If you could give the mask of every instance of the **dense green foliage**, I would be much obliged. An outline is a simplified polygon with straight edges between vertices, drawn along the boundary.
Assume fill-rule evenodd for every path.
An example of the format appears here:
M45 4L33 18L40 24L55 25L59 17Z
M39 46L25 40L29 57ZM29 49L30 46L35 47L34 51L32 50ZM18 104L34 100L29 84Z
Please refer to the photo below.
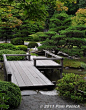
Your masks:
M79 8L86 8L86 1L84 0L79 0Z
M53 31L59 32L57 31L63 30L69 27L71 23L71 19L68 15L68 14L62 12L62 13L55 12L51 18L50 21L49 29Z
M13 38L11 41L12 44L15 45L24 45L24 39L22 38Z
M4 93L5 94L4 98L6 101L7 102L3 102L8 105L9 105L9 108L16 108L20 105L21 99L21 93L20 88L16 85L10 82L0 81L0 93Z
M38 44L35 42L31 42L28 44L28 48L33 48L38 47Z
M5 93L1 93L0 91L0 109L1 109L5 110L9 108L9 104L8 106L6 103L9 98L10 97L7 97Z
M64 97L69 98L76 102L81 102L85 100L86 100L86 99L83 94L78 92L76 88L78 85L78 90L80 90L86 92L86 81L82 79L84 78L78 75L73 74L75 73L66 73L68 74L63 74L63 78L59 80L58 79L57 86L57 90L59 91L59 95Z
M3 61L3 56L1 55L6 54L25 54L27 53L21 50L18 50L14 51L14 50L2 49L4 50L0 50L0 61ZM24 60L24 57L22 56L7 56L7 59L10 60Z
M6 49L13 50L18 50L20 49L12 44L8 43L0 43L0 50Z
M27 46L23 45L17 45L16 47L20 50L27 51Z
M76 12L79 8L78 0L77 1L77 3L72 3L66 2L65 5L66 7L67 5L68 9L67 14L70 15L75 15Z
M86 54L85 49L86 51L86 45L85 47L86 41L86 26L81 25L79 26L75 26L77 27L73 26L68 28L64 30L59 31L59 33L53 32L54 31L49 31L45 33L47 35L42 43L42 46L39 47L39 49L43 49L54 50L58 52L58 51L62 51L72 56L76 55L79 56L85 56Z

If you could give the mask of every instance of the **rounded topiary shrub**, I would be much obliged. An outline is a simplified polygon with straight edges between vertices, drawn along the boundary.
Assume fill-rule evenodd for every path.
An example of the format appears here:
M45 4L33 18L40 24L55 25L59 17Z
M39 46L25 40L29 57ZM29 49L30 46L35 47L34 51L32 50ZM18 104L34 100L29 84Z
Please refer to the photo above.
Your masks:
M23 45L17 45L16 47L21 50L26 51L27 51L27 46Z
M31 42L28 44L28 48L33 48L38 47L38 44L35 42Z
M11 41L12 44L15 45L24 45L24 39L22 38L13 38Z
M2 81L0 81L0 91L1 93L5 93L5 95L4 99L6 99L6 100L5 104L10 106L8 107L10 108L16 108L20 105L21 101L21 93L20 88L16 85L10 82Z

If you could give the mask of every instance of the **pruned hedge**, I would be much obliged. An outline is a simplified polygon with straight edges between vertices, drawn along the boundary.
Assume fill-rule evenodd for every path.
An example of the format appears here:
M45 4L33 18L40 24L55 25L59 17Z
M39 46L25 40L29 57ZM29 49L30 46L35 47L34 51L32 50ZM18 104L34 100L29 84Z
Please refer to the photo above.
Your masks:
M21 50L20 50L12 51L14 50L2 49L4 50L0 50L0 61L3 61L3 56L1 55L6 54L25 54L27 53ZM7 59L10 60L24 60L24 56L7 56Z

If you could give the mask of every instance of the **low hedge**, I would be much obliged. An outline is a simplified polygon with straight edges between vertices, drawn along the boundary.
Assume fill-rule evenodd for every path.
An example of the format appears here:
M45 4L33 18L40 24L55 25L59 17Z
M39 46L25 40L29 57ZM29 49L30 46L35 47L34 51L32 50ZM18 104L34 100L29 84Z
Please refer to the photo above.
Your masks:
M27 46L23 45L17 45L16 47L20 49L20 50L27 51Z
M12 51L14 50L2 49L4 50L0 50L0 61L3 61L3 56L1 55L6 54L25 54L27 53L21 50L20 50ZM10 60L23 60L24 58L24 56L7 56L7 59Z
M4 98L6 101L4 103L7 105L9 105L9 109L14 108L16 108L20 105L21 101L21 93L20 88L16 85L10 82L2 81L0 81L0 93L4 93L5 95L4 94ZM2 102L2 103L3 103L4 102Z
M24 45L24 39L22 38L13 38L12 40L11 38L11 43L14 45Z
M28 48L35 48L35 46L38 47L38 44L35 42L31 42L28 44Z
M75 102L82 102L86 100L86 96L85 98L84 95L76 90L75 88L78 87L78 91L79 90L86 92L86 81L82 79L85 79L81 76L77 75L73 73L65 73L67 74L63 74L63 78L57 81L57 88L56 88L58 92L59 90L59 95L64 97L67 98L71 99Z
M19 50L17 46L16 48L13 44L9 43L0 43L0 50L6 49L13 50Z

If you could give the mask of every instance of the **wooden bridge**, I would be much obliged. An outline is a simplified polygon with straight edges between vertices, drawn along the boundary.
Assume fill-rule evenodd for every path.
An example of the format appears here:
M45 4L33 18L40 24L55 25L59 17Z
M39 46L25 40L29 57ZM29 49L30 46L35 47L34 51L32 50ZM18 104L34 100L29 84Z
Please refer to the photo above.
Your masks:
M5 68L7 79L7 81L11 81L12 82L20 87L20 89L40 89L47 88L49 89L55 87L54 83L53 83L38 70L43 69L59 68L60 70L60 77L62 77L63 62L63 58L62 58L47 51L45 51L45 57L35 56L33 57L29 54L3 54ZM18 61L8 61L6 57L7 56L28 56L28 60ZM61 60L60 63L61 64L59 64L52 60ZM47 56L48 54L52 56L54 58L47 58Z

